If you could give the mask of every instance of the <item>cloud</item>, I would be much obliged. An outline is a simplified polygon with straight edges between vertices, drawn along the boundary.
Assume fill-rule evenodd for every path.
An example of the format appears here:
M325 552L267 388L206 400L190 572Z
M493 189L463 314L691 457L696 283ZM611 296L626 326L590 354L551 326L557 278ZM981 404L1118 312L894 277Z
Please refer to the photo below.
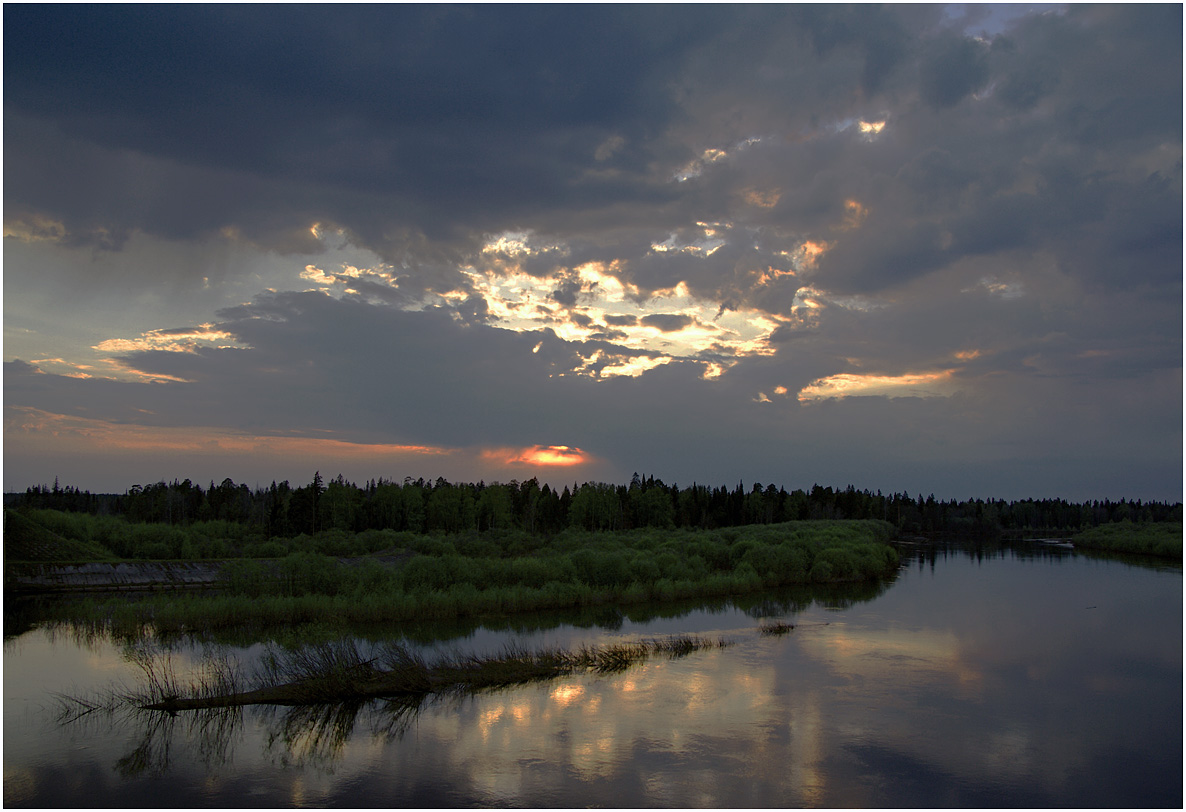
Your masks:
M1180 477L1153 439L1180 436L1180 400L1169 383L1181 370L1182 192L1181 7L1075 7L1043 12L975 10L957 18L938 6L304 7L288 15L266 6L58 7L5 6L6 406L141 430L217 429L229 436L293 438L324 432L353 445L462 449L475 466L514 458L541 464L549 449L581 449L583 471L668 467L670 478L734 475L779 480L893 478L896 468L949 473L991 458L990 483L1032 465L1074 480L1085 459L1077 432L1131 424L1172 489ZM800 393L839 394L844 384L865 396L799 399ZM1157 391L1157 404L1124 394Z
M652 314L641 317L640 323L646 326L653 327L663 332L675 332L695 324L695 320L692 316L677 314Z

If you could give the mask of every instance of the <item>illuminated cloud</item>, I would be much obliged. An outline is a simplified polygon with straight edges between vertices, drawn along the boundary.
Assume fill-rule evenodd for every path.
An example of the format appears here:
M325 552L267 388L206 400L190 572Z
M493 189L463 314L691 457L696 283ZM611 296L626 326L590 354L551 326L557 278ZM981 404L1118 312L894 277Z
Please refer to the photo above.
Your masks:
M621 376L636 377L647 371L672 362L672 358L663 356L653 357L638 356L615 364L611 364L601 367L599 374L602 378Z
M13 215L5 219L3 229L3 238L10 238L24 242L61 242L67 237L66 226L61 221L37 214L27 214L25 215Z
M587 465L591 460L590 456L579 448L564 446L547 446L535 445L526 448L514 449L488 449L481 452L482 457L487 461L509 466L532 466L565 467Z
M458 290L444 295L456 303L475 293L485 302L485 313L499 327L519 332L534 332L546 328L568 342L611 341L624 351L616 354L605 347L584 355L585 362L559 374L574 373L595 377L636 376L676 359L698 359L703 353L727 353L733 359L773 353L768 340L781 321L751 307L722 308L718 301L700 299L683 280L670 287L654 290L648 297L633 283L621 281L625 263L594 261L570 269L562 266L545 275L535 275L513 265L462 268L462 272L469 281L469 292ZM756 280L755 285L768 285L779 278L794 276L794 272L771 269ZM702 223L697 226L704 233L728 226ZM619 361L611 362L610 355L619 355Z
M336 280L334 276L327 274L310 263L300 275L302 279L309 280L321 285L330 285L334 284Z
M163 427L121 423L52 413L30 407L5 407L5 440L35 446L64 441L79 444L78 452L112 451L117 452L137 451L172 452L200 455L264 455L275 458L306 459L324 458L370 460L380 463L410 456L445 456L458 453L457 449L423 446L350 442L328 438L256 435L213 427Z
M869 210L857 200L849 199L844 202L845 213L843 222L839 229L845 231L859 228L868 216Z
M728 157L728 153L723 149L715 148L708 148L697 158L675 173L674 179L682 183L693 178L699 177L707 166L723 160Z
M768 209L775 207L783 195L780 189L762 189L750 188L742 191L742 196L746 203L759 208Z
M551 242L543 241L530 231L508 231L500 234L491 236L481 250L482 254L493 255L500 255L512 258L544 254L555 254L559 256L567 255L568 251L564 246Z
M886 125L884 120L871 122L862 120L858 124L858 131L868 140L872 140L882 133Z
M821 378L800 390L798 397L800 402L858 396L915 397L935 397L950 395L952 378L956 370L949 369L934 372L906 374L894 376L844 373Z
M705 367L702 376L704 379L709 380L719 378L724 374L725 368L722 364L715 362L709 362L704 365Z
M194 352L201 346L222 347L235 347L240 345L231 333L217 329L213 324L204 324L194 328L162 329L149 331L134 339L106 339L92 348L100 353L125 354L154 350L174 352Z
M732 223L718 223L699 222L695 223L697 233L691 231L672 233L663 241L650 244L652 251L662 254L675 252L703 258L710 257L729 242L723 237L732 227Z

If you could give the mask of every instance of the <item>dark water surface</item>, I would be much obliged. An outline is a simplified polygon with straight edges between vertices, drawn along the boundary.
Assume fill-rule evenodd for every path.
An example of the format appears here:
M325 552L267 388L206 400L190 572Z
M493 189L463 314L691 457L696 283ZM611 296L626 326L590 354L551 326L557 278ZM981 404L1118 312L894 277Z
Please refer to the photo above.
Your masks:
M616 675L581 675L490 693L430 700L415 707L384 702L316 709L252 708L217 714L96 713L66 725L55 720L53 692L90 692L137 675L118 643L85 640L38 626L5 641L4 796L5 806L262 806L441 807L474 806L583 807L1182 807L1182 572L1036 547L977 555L955 550L905 552L903 570L880 594L773 600L764 609L700 608L674 618L633 621L630 613L607 629L559 625L530 633L481 629L441 647L496 653L508 640L531 646L611 642L685 633L724 637L732 645L674 660L656 659ZM181 671L204 655L203 646L176 646L171 655ZM761 635L758 622L778 619L797 624L789 635ZM258 656L257 646L230 652L247 662Z

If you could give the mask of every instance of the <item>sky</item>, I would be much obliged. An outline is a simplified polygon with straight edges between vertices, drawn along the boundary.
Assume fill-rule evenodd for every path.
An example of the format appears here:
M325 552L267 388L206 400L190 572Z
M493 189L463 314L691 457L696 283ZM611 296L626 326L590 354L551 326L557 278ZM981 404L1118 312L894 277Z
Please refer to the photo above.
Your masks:
M6 492L54 481L101 493L162 481L306 484L314 478L477 481L628 482L635 471L671 484L825 486L965 498L1182 499L1182 6L522 5L34 5L4 4L3 482Z

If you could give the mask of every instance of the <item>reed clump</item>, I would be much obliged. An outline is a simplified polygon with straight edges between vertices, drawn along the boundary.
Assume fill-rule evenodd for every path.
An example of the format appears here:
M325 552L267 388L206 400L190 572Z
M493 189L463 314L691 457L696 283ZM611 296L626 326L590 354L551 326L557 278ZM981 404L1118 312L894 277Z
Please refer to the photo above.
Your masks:
M308 705L388 697L477 690L521 684L581 672L616 673L653 656L680 657L701 650L726 646L726 641L683 636L597 646L584 646L572 651L557 649L530 650L511 646L496 656L447 655L431 663L399 642L387 645L369 656L352 641L336 641L290 649L274 649L265 657L255 688L241 691L239 677L221 665L214 667L188 690L183 692L168 659L142 662L146 689L126 698L145 709L171 712L256 705Z

